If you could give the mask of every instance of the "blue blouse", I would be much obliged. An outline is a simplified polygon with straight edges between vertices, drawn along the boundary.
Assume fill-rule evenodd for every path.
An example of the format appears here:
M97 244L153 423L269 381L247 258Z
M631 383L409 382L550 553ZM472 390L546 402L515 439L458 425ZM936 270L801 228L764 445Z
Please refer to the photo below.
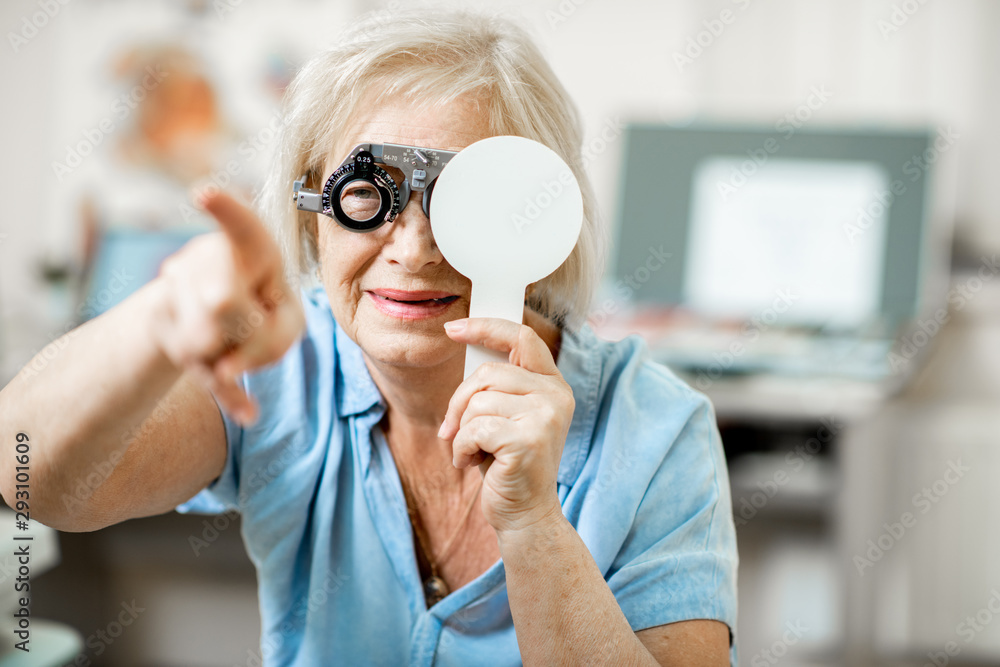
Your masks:
M406 505L394 460L378 425L387 408L363 361L362 351L336 323L323 288L303 291L307 331L278 362L242 375L241 383L259 403L259 420L244 428L223 413L228 447L222 475L176 510L209 514L239 511L246 550L258 573L262 633L260 651L265 665L521 665L501 562L427 609ZM716 619L729 625L731 664L736 665L736 541L726 463L710 402L648 356L644 340L634 335L618 342L602 341L587 324L577 331L564 330L557 366L574 393L576 405L558 473L558 494L564 514L584 541L634 631L682 620Z

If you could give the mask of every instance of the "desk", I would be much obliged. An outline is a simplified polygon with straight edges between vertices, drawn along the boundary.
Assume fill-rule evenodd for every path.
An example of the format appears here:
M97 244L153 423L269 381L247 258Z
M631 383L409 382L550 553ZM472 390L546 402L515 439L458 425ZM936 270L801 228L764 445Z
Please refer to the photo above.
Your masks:
M823 419L851 422L868 416L879 409L899 388L895 382L876 383L834 378L792 378L769 375L739 375L716 381L703 392L712 400L718 420L767 420L797 422L818 422ZM689 375L678 373L686 381L692 381Z
M887 473L885 451L872 441L870 424L882 415L897 389L893 384L831 379L807 379L757 375L722 377L703 391L712 400L728 455L742 455L731 462L730 476L740 553L740 662L746 665L763 658L782 637L788 623L802 623L808 632L794 645L780 647L791 664L860 666L866 663L849 658L847 647L868 644L873 641L861 619L871 619L876 612L868 591L846 567L848 548L872 528L864 519L880 514L870 510L887 504L879 492L885 485L874 481ZM770 449L748 455L734 446L730 436L748 428L756 432L755 440L770 440Z
M983 288L974 301L955 313L929 346L927 359L904 388L845 381L803 380L750 375L719 378L704 390L715 406L722 432L731 427L769 429L781 439L778 451L827 419L841 425L829 457L838 481L834 492L809 504L796 499L770 503L750 521L740 521L739 499L755 486L732 474L741 554L741 665L781 639L783 623L796 621L787 610L754 603L754 598L775 601L754 579L797 566L799 579L833 576L827 583L835 589L832 632L783 648L788 664L868 666L891 664L921 665L956 640L963 659L986 664L1000 664L1000 613L967 643L955 631L963 620L987 607L994 592L1000 591L1000 530L995 514L1000 503L996 481L1000 473L1000 285ZM972 469L933 504L914 506L913 496L943 478L952 462L960 460ZM860 573L857 557L867 558L867 551L906 511L914 515L917 524L898 537L882 537L888 548ZM790 546L794 557L781 558L768 544ZM779 455L768 472L779 470L782 459ZM797 591L804 598L815 591Z

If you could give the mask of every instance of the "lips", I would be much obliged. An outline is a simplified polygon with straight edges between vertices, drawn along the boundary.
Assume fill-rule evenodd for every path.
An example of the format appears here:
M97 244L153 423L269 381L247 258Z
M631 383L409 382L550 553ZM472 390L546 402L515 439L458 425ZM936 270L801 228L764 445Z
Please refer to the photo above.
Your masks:
M409 291L390 289L377 289L369 291L375 296L390 301L401 303L420 304L425 303L429 304L434 303L445 304L450 303L458 298L458 296L444 291Z
M384 289L379 289L366 292L375 308L384 315L403 320L420 320L441 317L450 309L451 304L458 299L458 295L437 291L408 291Z

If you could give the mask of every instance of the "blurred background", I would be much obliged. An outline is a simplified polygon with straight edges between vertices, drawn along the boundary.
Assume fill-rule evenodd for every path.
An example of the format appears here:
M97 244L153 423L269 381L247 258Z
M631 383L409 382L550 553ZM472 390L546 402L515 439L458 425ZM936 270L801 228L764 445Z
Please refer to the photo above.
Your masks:
M1000 539L996 475L1000 470L1000 263L1000 126L1000 4L992 0L524 0L462 3L504 10L527 25L580 108L586 129L584 155L612 241L607 270L589 322L606 339L641 334L654 356L713 400L727 453L740 552L739 663L749 665L1000 665ZM159 262L192 236L213 228L190 204L189 190L211 184L253 197L273 148L281 93L299 66L358 15L394 2L219 0L17 0L0 4L3 160L0 164L0 385L33 359L41 372L59 336L111 307L157 273ZM32 609L40 643L73 647L78 665L210 666L259 664L256 579L239 537L238 518L171 514L84 534L39 534ZM13 558L0 556L0 596L12 610Z

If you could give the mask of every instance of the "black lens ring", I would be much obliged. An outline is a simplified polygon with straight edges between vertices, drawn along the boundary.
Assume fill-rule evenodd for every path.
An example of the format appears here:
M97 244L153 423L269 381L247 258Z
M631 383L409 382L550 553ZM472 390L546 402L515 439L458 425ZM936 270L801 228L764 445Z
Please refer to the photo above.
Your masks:
M352 231L365 232L374 230L388 221L388 213L393 207L393 198L389 190L375 180L358 176L344 176L332 188L330 196L330 207L338 223ZM363 181L372 185L380 195L380 208L373 216L366 220L359 221L349 217L343 210L340 201L341 193L346 186L357 181Z
M372 231L386 222L392 222L398 213L400 205L398 188L390 175L382 168L374 164L366 165L367 177L354 176L356 163L352 161L341 166L332 173L324 185L322 196L323 214L335 219L342 227L351 231L362 232ZM375 187L380 196L381 206L378 212L367 220L359 222L346 215L340 204L340 196L345 186L357 180L364 180ZM365 151L358 155L370 155Z
M433 190L437 180L436 178L425 187L422 197L422 208L426 217L430 220L430 204Z

